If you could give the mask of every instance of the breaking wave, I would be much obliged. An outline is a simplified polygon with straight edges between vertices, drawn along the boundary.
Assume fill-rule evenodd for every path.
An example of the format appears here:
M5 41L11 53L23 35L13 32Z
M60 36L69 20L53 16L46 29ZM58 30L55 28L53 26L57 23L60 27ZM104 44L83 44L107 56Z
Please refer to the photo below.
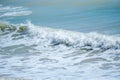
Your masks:
M113 36L96 33L95 32L87 33L76 32L59 29L54 29L45 27L37 26L29 22L25 24L15 24L5 23L1 22L0 25L0 58L1 60L0 65L6 68L0 68L3 77L9 77L7 76L14 77L20 77L29 78L35 80L43 80L47 79L54 80L59 80L59 77L61 77L61 79L69 80L73 80L74 79L79 80L81 77L81 80L96 80L97 77L103 80L109 79L110 80L119 80L119 74L120 62L119 64L120 58L120 37L115 35ZM56 77L53 75L60 75L60 76ZM19 74L15 71L19 71L20 74ZM98 75L94 75L92 74L96 74L97 71ZM66 77L69 76L71 77Z
M120 49L120 37L116 36L113 36L105 35L93 32L89 33L83 33L70 31L64 30L60 30L42 27L33 25L33 24L29 22L26 24L13 25L7 24L2 24L1 22L1 26L4 26L4 28L1 27L1 40L0 43L4 45L0 45L1 47L11 43L12 42L14 42L14 44L13 43L10 45L14 45L15 43L15 41L17 42L16 44L18 44L17 40L18 41L22 41L20 42L19 43L19 44L23 44L21 42L26 45L27 44L32 44L40 46L40 45L43 46L54 46L63 45L68 47L77 48L81 48L85 47L90 48L92 49L97 48L104 50L113 49ZM8 40L10 42L6 42L4 39ZM45 44L41 45L41 43L43 43ZM2 30L3 28L4 30L3 32ZM6 34L7 35L4 35L2 34ZM10 34L7 34L8 32ZM9 36L7 37L4 36ZM5 27L6 26L8 27ZM4 37L6 38L3 38Z
M28 21L27 23L15 24L10 23L6 22L0 22L0 79L21 79L26 78L24 79L39 80L119 80L120 78L120 36L116 35L107 35L95 32L86 33L70 31L66 30L58 29L54 29L46 27L40 26L35 25ZM0 5L0 20L12 17L29 15L33 12L26 9L28 8L20 7L6 6ZM15 20L17 20L16 17Z

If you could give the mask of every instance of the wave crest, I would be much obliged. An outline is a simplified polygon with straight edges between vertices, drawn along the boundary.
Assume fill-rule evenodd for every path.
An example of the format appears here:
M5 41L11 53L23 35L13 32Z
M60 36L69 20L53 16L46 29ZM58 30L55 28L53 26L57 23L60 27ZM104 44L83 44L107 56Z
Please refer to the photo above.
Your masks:
M105 35L93 32L89 33L74 32L65 30L60 30L48 28L37 26L33 25L32 23L28 22L27 24L23 24L15 25L13 29L14 29L14 32L11 33L12 36L7 39L10 39L11 37L15 37L19 35L20 36L22 36L22 38L18 38L18 40L21 39L21 43L26 44L24 45L29 44L35 44L39 46L44 45L50 46L54 46L63 45L68 47L79 48L87 47L94 48L98 48L103 50L114 49L120 49L120 37L112 36ZM9 26L11 27L10 23ZM8 30L7 28L6 30Z

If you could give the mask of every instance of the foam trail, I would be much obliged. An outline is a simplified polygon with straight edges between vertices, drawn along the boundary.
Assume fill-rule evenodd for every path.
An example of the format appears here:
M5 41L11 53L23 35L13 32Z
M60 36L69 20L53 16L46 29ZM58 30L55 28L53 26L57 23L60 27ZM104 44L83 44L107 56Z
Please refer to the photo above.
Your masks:
M31 11L30 11L26 8L20 7L16 7L6 6L2 6L1 4L0 9L1 15L0 13L0 18L4 17L8 17L13 16L13 17L16 16L22 16L29 15L33 12Z
M22 11L20 12L11 12L5 13L2 15L0 17L4 17L13 16L22 16L29 15L33 12L29 11Z

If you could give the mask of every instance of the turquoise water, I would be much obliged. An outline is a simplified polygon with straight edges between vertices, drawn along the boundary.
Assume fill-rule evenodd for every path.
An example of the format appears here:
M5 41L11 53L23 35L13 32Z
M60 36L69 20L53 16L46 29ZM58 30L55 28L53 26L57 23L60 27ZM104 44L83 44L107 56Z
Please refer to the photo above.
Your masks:
M12 80L19 79L44 80L120 80L120 8L119 3L120 5L120 0L0 0L0 79Z
M119 34L120 32L120 7L119 5L120 1L118 0L97 0L51 0L53 1L45 0L34 0L36 1L30 0L6 0L1 0L1 4L2 4L5 6L21 6L27 8L31 11L32 11L32 14L28 16L24 16L16 17L8 19L6 20L14 23L19 23L26 22L26 20L30 20L33 23L38 25L50 27L55 28L65 29L84 32L89 32L93 31L101 33L114 34ZM3 17L4 21L5 20L7 19Z

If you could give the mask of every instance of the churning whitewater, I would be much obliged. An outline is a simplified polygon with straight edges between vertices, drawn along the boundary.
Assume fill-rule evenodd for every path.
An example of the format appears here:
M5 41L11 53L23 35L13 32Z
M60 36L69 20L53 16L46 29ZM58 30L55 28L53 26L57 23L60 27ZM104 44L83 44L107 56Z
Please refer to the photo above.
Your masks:
M54 29L37 26L36 26L29 22L26 24L13 24L0 22L0 30L1 28L0 35L0 60L1 58L0 65L0 76L9 77L22 77L27 79L40 80L74 80L72 79L79 80L118 80L120 77L120 38L119 36L115 36L105 35L97 33L83 33L64 30Z
M1 0L0 9L0 80L120 80L120 41L119 14L120 10L117 4L120 2L117 0L108 0L104 1L102 0L98 1L91 0L92 2L85 0L86 1L78 0L65 0L67 1L61 0L55 0L57 1L52 0L52 2L48 0L40 1L42 0L13 0L15 1L9 0ZM35 25L38 23L48 25L47 27L39 26ZM61 29L54 29L55 27L49 28L55 25L59 25ZM25 23L26 20L31 20L31 22L29 21ZM69 30L63 30L67 28ZM86 33L83 31L87 30ZM74 31L69 31L74 29ZM106 33L108 32L108 34L103 34ZM76 31L80 32L74 32ZM69 3L66 2L71 2Z

